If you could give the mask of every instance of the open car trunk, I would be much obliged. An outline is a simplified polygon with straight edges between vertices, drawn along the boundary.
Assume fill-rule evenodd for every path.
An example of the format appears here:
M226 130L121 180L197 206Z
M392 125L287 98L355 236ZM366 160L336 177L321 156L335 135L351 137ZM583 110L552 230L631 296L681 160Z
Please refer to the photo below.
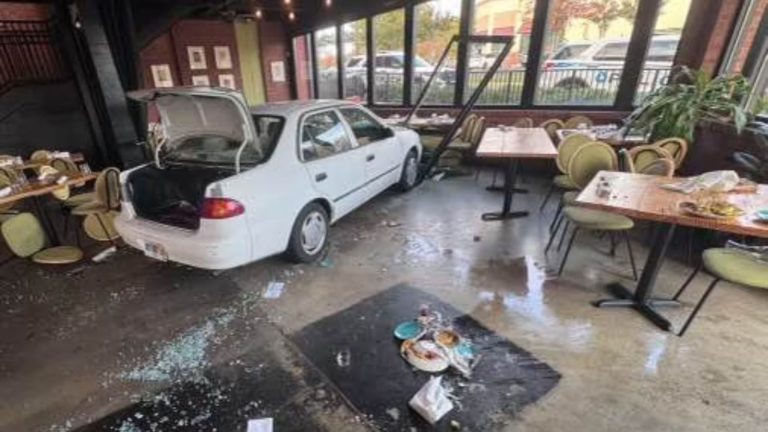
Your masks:
M128 193L138 217L163 224L196 231L200 225L200 211L208 185L214 182L235 175L234 169L214 167L179 165L171 165L164 169L160 169L153 165L148 165L131 173L126 182Z

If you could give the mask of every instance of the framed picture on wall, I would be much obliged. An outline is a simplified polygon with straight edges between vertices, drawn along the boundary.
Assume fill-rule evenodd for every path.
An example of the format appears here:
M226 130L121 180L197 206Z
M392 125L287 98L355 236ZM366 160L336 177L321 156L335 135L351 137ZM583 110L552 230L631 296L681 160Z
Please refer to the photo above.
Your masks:
M187 47L190 69L195 70L207 69L207 65L204 47L200 46L189 46Z
M192 84L195 86L210 86L210 81L208 75L193 75L192 78Z
M283 61L276 61L270 63L271 78L273 82L286 82L285 69L285 65Z
M218 76L219 86L224 88L235 89L236 89L234 74L221 74L219 75Z
M151 70L153 79L154 87L159 88L173 87L174 85L170 67L168 64L161 64L157 65L151 65Z
M230 47L228 46L214 46L214 53L216 65L217 69L232 69L232 61Z

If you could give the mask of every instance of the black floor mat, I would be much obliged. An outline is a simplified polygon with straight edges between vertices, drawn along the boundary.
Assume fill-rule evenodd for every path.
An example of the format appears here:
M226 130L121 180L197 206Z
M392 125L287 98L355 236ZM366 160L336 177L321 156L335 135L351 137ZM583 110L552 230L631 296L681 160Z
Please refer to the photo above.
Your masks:
M497 335L469 317L431 295L411 287L399 285L306 327L290 337L304 353L340 390L355 407L372 418L374 424L385 431L433 430L420 416L408 408L408 401L429 378L430 374L414 370L399 356L399 344L392 335L395 325L418 315L420 304L429 303L447 319L453 319L455 328L463 335L470 338L482 357L474 371L471 380L467 381L450 372L446 373L443 382L453 387L463 406L450 412L437 425L436 430L450 430L450 420L457 420L465 431L491 431L514 419L523 407L538 400L558 383L560 374L524 350ZM338 366L337 353L349 350L349 366Z

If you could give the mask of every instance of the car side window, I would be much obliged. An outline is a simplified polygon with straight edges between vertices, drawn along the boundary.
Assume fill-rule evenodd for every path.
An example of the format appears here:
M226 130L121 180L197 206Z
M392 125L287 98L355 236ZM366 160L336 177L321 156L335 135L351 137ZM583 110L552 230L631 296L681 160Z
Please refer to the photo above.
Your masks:
M608 43L602 48L594 55L594 59L600 61L623 61L626 56L628 48L628 44L624 42L620 42L618 43Z
M381 124L371 116L362 110L355 108L345 108L340 110L342 115L349 125L356 139L361 146L384 139L388 136L386 127Z
M352 148L352 142L339 116L333 111L327 111L321 113L309 115L305 119L302 127L300 149L303 160L306 162L327 157L348 150Z

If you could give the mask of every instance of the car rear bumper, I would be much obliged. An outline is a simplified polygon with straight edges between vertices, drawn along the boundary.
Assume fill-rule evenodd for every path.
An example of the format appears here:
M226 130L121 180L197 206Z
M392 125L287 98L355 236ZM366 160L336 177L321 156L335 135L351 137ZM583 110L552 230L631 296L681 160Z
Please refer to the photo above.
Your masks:
M115 226L125 242L134 248L144 251L144 246L148 241L161 246L167 255L167 260L199 268L213 270L226 270L246 264L252 261L252 255L250 237L245 226L244 220L227 222L234 225L223 229L206 230L203 225L199 231L192 231L165 225L137 218L131 218L122 213L115 220ZM212 232L206 235L201 233L207 231Z

